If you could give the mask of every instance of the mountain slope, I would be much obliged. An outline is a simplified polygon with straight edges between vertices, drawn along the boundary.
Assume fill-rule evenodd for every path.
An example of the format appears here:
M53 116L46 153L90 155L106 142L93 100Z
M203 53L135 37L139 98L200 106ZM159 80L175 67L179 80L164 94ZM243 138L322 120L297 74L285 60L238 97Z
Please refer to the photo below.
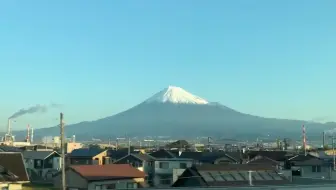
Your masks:
M122 135L143 136L161 135L178 136L201 136L216 135L230 137L241 137L242 135L251 136L266 136L267 134L282 135L287 135L294 134L297 138L301 133L301 126L307 122L303 121L265 118L241 113L218 103L213 103L192 94L178 87L171 86L161 91L137 106L116 115L90 122L84 122L66 126L66 134L89 139L96 137L105 138ZM309 123L308 132L315 133L335 127L331 124L326 125L318 123ZM49 135L59 135L59 127L48 128L35 130L35 137Z

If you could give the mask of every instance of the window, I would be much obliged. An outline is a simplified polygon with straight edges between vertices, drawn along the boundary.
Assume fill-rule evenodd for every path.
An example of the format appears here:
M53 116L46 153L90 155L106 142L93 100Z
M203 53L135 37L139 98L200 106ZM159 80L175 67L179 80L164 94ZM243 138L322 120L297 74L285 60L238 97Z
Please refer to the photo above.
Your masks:
M134 189L134 183L127 183L127 189Z
M312 166L312 172L317 173L317 172L321 172L321 166Z
M114 184L108 184L107 186L106 184L106 189L110 190L115 189L116 189L116 185Z
M167 162L160 162L159 164L159 168L165 169L169 169L169 163Z
M36 167L41 167L42 165L42 164L41 160L37 160L36 163Z
M187 164L185 163L180 163L180 168L182 169L186 169L187 168Z
M148 161L148 166L153 166L153 162L151 160L149 163Z
M161 184L166 185L171 185L171 179L161 179Z

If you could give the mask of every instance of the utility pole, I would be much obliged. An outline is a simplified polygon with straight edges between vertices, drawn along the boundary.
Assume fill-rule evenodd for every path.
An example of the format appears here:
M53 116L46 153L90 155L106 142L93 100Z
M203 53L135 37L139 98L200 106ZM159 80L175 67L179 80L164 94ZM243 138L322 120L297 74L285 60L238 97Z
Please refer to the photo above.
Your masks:
M65 151L64 147L65 149L64 143L65 145L64 130L63 113L60 113L60 126L61 142L61 156L62 160L61 161L62 177L62 190L66 190L66 184L65 167Z
M332 145L333 159L333 169L336 170L336 158L335 155L336 157L335 152L335 147L334 142L335 144L334 140L335 142L335 137L333 133L332 140Z
M131 146L131 142L129 136L128 138L128 155L130 155L131 151L130 150Z

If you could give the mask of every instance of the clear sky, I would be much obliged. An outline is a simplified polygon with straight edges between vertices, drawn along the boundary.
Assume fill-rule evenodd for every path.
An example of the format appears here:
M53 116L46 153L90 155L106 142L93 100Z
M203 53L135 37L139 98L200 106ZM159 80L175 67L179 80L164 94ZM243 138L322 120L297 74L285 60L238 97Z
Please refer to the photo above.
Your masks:
M0 1L0 83L1 87L0 112L0 129L5 129L7 118L17 110L37 104L46 104L55 103L62 104L62 108L55 108L44 114L27 115L16 120L15 129L23 129L29 123L37 128L56 124L59 111L64 111L67 124L100 118L112 115L137 104L169 85L179 86L210 101L217 101L239 111L268 117L289 118L312 120L336 120L336 82L336 0L253 0L155 0L129 1L125 0L113 1L66 0L48 1L43 0L29 1Z

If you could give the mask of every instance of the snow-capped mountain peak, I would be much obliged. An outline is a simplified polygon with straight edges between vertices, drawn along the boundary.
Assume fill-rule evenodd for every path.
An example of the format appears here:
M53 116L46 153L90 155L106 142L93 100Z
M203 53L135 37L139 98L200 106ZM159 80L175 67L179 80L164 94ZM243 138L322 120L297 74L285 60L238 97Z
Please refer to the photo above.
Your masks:
M206 104L210 103L206 100L194 95L179 87L175 86L169 86L169 87L157 93L153 96L145 101L145 102L149 103L150 102L171 103L178 104Z

